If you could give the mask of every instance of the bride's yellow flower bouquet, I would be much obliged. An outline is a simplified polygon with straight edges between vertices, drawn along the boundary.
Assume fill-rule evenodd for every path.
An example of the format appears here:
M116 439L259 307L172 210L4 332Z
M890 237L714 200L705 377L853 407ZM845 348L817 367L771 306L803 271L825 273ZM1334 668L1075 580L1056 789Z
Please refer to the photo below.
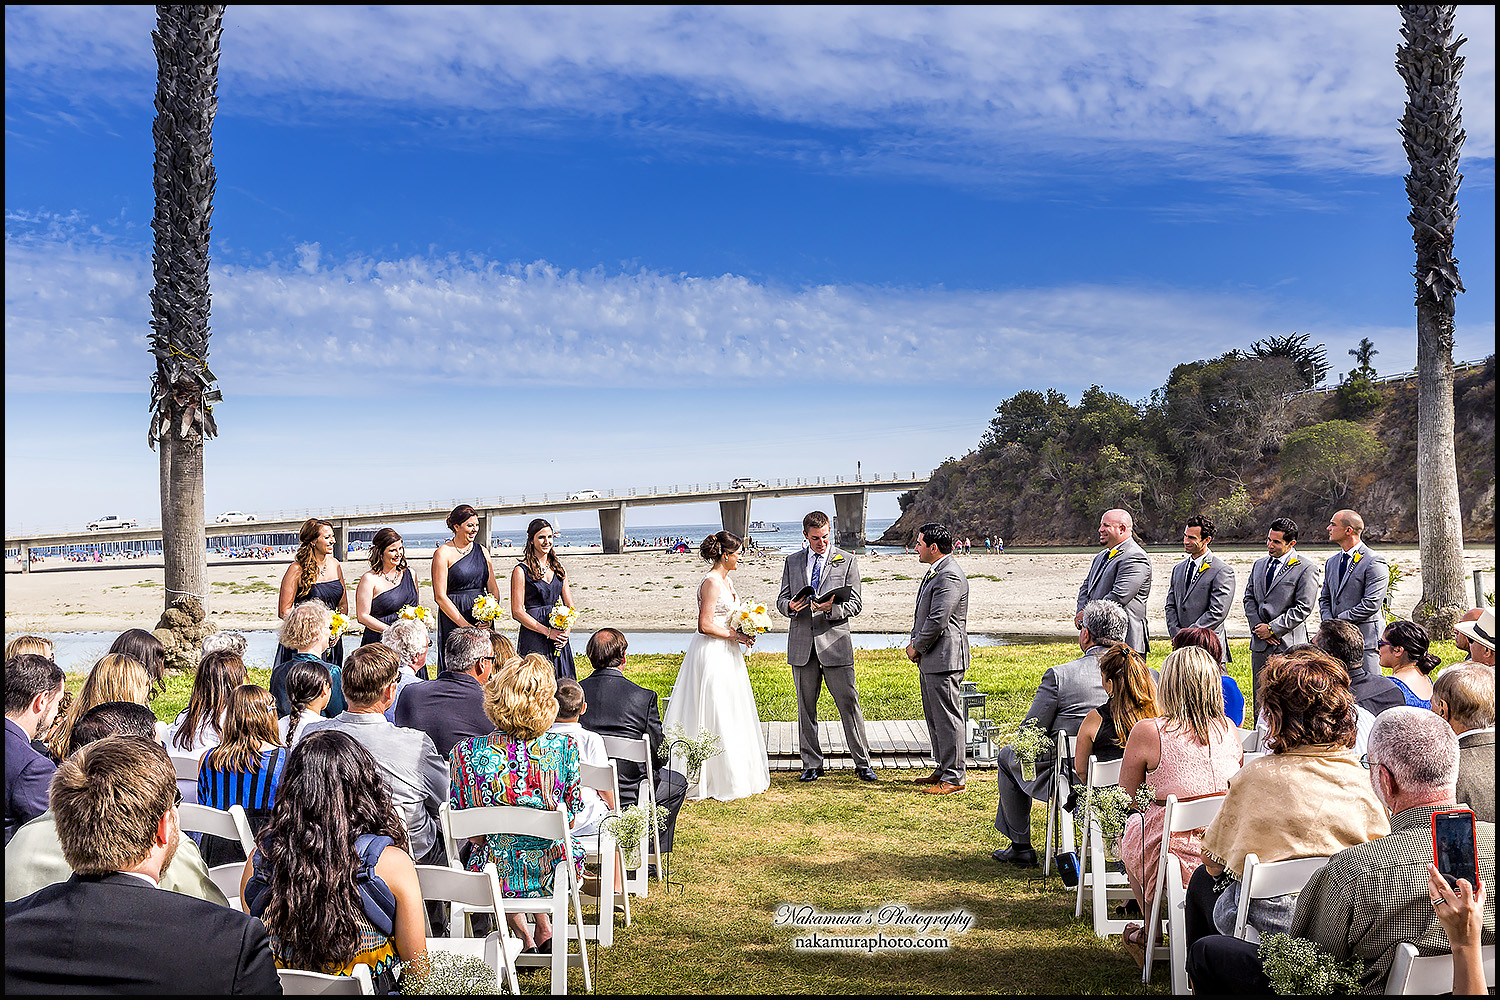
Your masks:
M730 621L733 628L745 635L758 635L769 631L772 624L769 611L765 604L747 598L735 606L730 616Z
M473 605L472 614L477 622L492 623L504 610L502 603L487 593L480 596Z
M345 615L338 611L333 611L330 627L330 642L337 642L344 634L363 630L363 626L354 618Z
M427 607L420 605L407 605L402 607L399 613L399 619L419 621L430 629L433 623L431 613Z

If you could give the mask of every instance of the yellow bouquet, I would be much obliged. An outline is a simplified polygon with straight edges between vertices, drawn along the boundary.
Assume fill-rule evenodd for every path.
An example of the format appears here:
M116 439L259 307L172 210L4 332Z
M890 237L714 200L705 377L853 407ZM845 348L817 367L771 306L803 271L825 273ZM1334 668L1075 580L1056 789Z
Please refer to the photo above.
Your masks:
M473 617L477 622L492 623L504 610L502 603L485 592L475 601L472 612Z
M746 599L735 606L730 615L730 621L733 628L745 635L758 635L769 631L772 623L767 605L752 599Z
M363 630L363 626L358 623L356 619L345 615L338 611L333 611L330 628L330 642L337 642L344 634Z
M553 628L565 631L570 631L579 615L579 610L568 606L559 598L550 611L548 618L549 625Z
M427 607L420 605L406 605L401 608L399 615L401 619L418 621L431 628L433 623L431 613Z

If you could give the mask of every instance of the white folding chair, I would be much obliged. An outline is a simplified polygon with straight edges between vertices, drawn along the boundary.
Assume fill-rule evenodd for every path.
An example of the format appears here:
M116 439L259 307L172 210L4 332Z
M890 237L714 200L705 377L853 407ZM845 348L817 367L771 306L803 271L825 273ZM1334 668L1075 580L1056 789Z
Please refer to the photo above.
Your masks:
M233 803L226 811L202 805L184 802L179 808L180 827L182 831L214 835L229 840L239 842L248 858L255 848L255 840L245 812L242 806Z
M1247 854L1243 868L1240 894L1233 936L1254 943L1259 943L1261 936L1257 929L1248 923L1248 911L1251 900L1285 895L1300 892L1312 876L1327 863L1327 856L1290 859L1277 862L1261 862L1254 852Z
M1133 898L1128 880L1123 872L1110 869L1102 828L1092 814L1092 794L1096 789L1117 785L1122 761L1101 762L1091 754L1089 761L1087 787L1089 793L1082 821L1082 843L1079 850L1080 875L1076 893L1075 918L1081 918L1085 895L1089 893L1094 930L1099 939L1122 933L1129 920L1111 917L1111 909L1117 903L1123 903Z
M603 735L602 739L607 754L613 759L643 764L644 772L636 802L645 805L649 816L655 816L655 772L649 742L645 737L631 738ZM666 860L660 849L660 834L655 822L648 824L648 833L643 837L640 854L642 862L640 867L626 872L625 887L627 892L645 899L648 895L650 867L655 865L658 880L665 880Z
M572 838L565 809L547 810L513 806L491 806L457 809L444 802L439 813L451 867L459 868L459 844L466 839L497 833L528 836L563 843L563 859L555 868L551 895L535 897L503 897L500 902L504 913L545 913L550 915L554 935L551 955L518 955L517 965L551 965L551 993L567 994L567 970L569 966L582 967L585 991L592 992L591 977L587 959L578 881L571 857ZM571 937L579 942L579 952L570 952L567 945ZM570 899L574 921L570 928L569 917ZM454 919L459 919L456 906Z
M1209 825L1221 807L1225 797L1225 792L1180 802L1175 795L1167 795L1163 823L1163 837L1155 884L1155 893L1146 925L1147 941L1142 983L1150 983L1155 948L1162 918L1160 911L1164 894L1167 898L1166 929L1170 961L1172 990L1174 994L1186 994L1191 992L1186 973L1186 941L1185 918L1186 890L1183 884L1181 862L1170 850L1172 834L1197 830Z
M1239 732L1243 750L1247 753L1260 751L1262 744L1262 732L1258 729L1240 729Z
M209 878L227 898L229 906L233 909L243 911L240 896L240 886L245 867L245 863L230 863L216 866L208 870Z
M169 754L175 770L179 791L182 792L184 804L198 804L198 780L203 753L185 753L175 752Z
M368 965L356 964L351 976L337 976L302 970L277 969L284 995L373 995L374 991L371 973Z
M582 899L586 902L595 902L598 906L598 923L586 923L584 929L587 935L597 940L601 947L612 947L614 928L614 905L623 905L625 926L630 926L629 894L623 885L616 887L616 859L619 854L618 844L613 836L601 827L595 833L579 838L586 848L586 861L600 866L599 891L597 897L584 892ZM615 762L611 761L605 765L593 765L580 761L581 787L612 793L614 802L619 803L618 778ZM610 815L618 816L620 811L616 808Z
M1453 989L1453 960L1450 952L1429 956L1420 956L1415 946L1407 941L1398 945L1384 990L1385 994L1408 995L1434 995L1451 993ZM1480 946L1486 986L1492 989L1496 986L1495 961L1495 944Z
M484 871L476 872L449 867L418 864L416 868L424 900L437 900L456 904L453 918L449 924L450 936L434 938L426 907L422 908L426 922L428 951L447 951L479 958L495 970L495 992L499 992L503 978L512 994L520 994L515 964L521 948L520 941L509 933L502 911L503 901L494 864L486 864ZM466 916L476 912L490 913L496 928L484 938L457 935L470 924L459 916L460 907Z
M1047 800L1046 819L1046 831L1043 868L1044 877L1050 875L1050 866L1056 854L1074 850L1073 814L1061 808L1069 789L1065 789L1064 776L1067 772L1067 762L1072 761L1072 737L1064 730L1059 729L1053 733L1054 755L1051 766L1052 788Z

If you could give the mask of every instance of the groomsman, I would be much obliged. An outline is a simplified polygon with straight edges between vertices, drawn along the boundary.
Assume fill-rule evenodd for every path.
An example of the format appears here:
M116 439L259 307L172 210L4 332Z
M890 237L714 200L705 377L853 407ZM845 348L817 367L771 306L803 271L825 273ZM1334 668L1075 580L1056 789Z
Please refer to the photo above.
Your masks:
M1308 621L1322 579L1314 561L1302 561L1296 551L1298 526L1291 518L1281 517L1272 521L1265 538L1268 555L1253 564L1245 589L1242 603L1251 634L1250 642L1253 692L1253 721L1259 718L1261 688L1258 678L1269 657L1308 640Z
M1342 619L1357 625L1364 638L1364 662L1366 669L1376 676L1380 673L1378 645L1384 626L1382 610L1389 582L1389 570L1386 560L1362 542L1364 523L1356 511L1345 509L1334 513L1327 527L1329 540L1342 549L1327 561L1319 599L1319 608L1322 619Z
M1188 557L1173 568L1165 608L1169 637L1174 637L1182 628L1201 627L1212 629L1220 638L1223 663L1231 660L1225 625L1231 607L1235 585L1235 575L1232 567L1211 551L1209 546L1215 532L1214 522L1207 517L1196 515L1186 521L1182 545Z
M966 774L966 741L960 693L962 681L970 659L966 622L969 586L965 575L950 556L955 544L952 534L942 524L926 523L919 530L916 549L920 561L930 567L918 589L912 637L905 651L909 659L918 665L923 710L937 767L931 775L913 779L928 794L944 795L964 791Z
M1129 622L1125 643L1144 656L1149 651L1149 631L1146 618L1146 603L1151 589L1152 571L1148 555L1133 538L1133 519L1127 511L1117 509L1104 512L1098 530L1100 542L1107 547L1096 556L1077 596L1075 628L1082 628L1084 609L1089 602L1099 599L1111 600L1125 610Z

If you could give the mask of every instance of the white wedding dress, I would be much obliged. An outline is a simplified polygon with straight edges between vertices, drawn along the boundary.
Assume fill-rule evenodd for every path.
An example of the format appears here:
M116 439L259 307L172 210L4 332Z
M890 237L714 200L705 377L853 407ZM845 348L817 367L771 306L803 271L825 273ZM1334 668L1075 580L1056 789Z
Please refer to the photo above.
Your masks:
M664 721L666 729L679 723L688 736L696 738L703 729L718 733L722 752L703 763L699 783L689 790L689 798L696 800L707 798L727 801L765 792L770 782L766 746L740 643L695 632L690 642L671 695ZM713 623L728 629L731 608L737 599L731 588L726 598L722 589L713 611Z

